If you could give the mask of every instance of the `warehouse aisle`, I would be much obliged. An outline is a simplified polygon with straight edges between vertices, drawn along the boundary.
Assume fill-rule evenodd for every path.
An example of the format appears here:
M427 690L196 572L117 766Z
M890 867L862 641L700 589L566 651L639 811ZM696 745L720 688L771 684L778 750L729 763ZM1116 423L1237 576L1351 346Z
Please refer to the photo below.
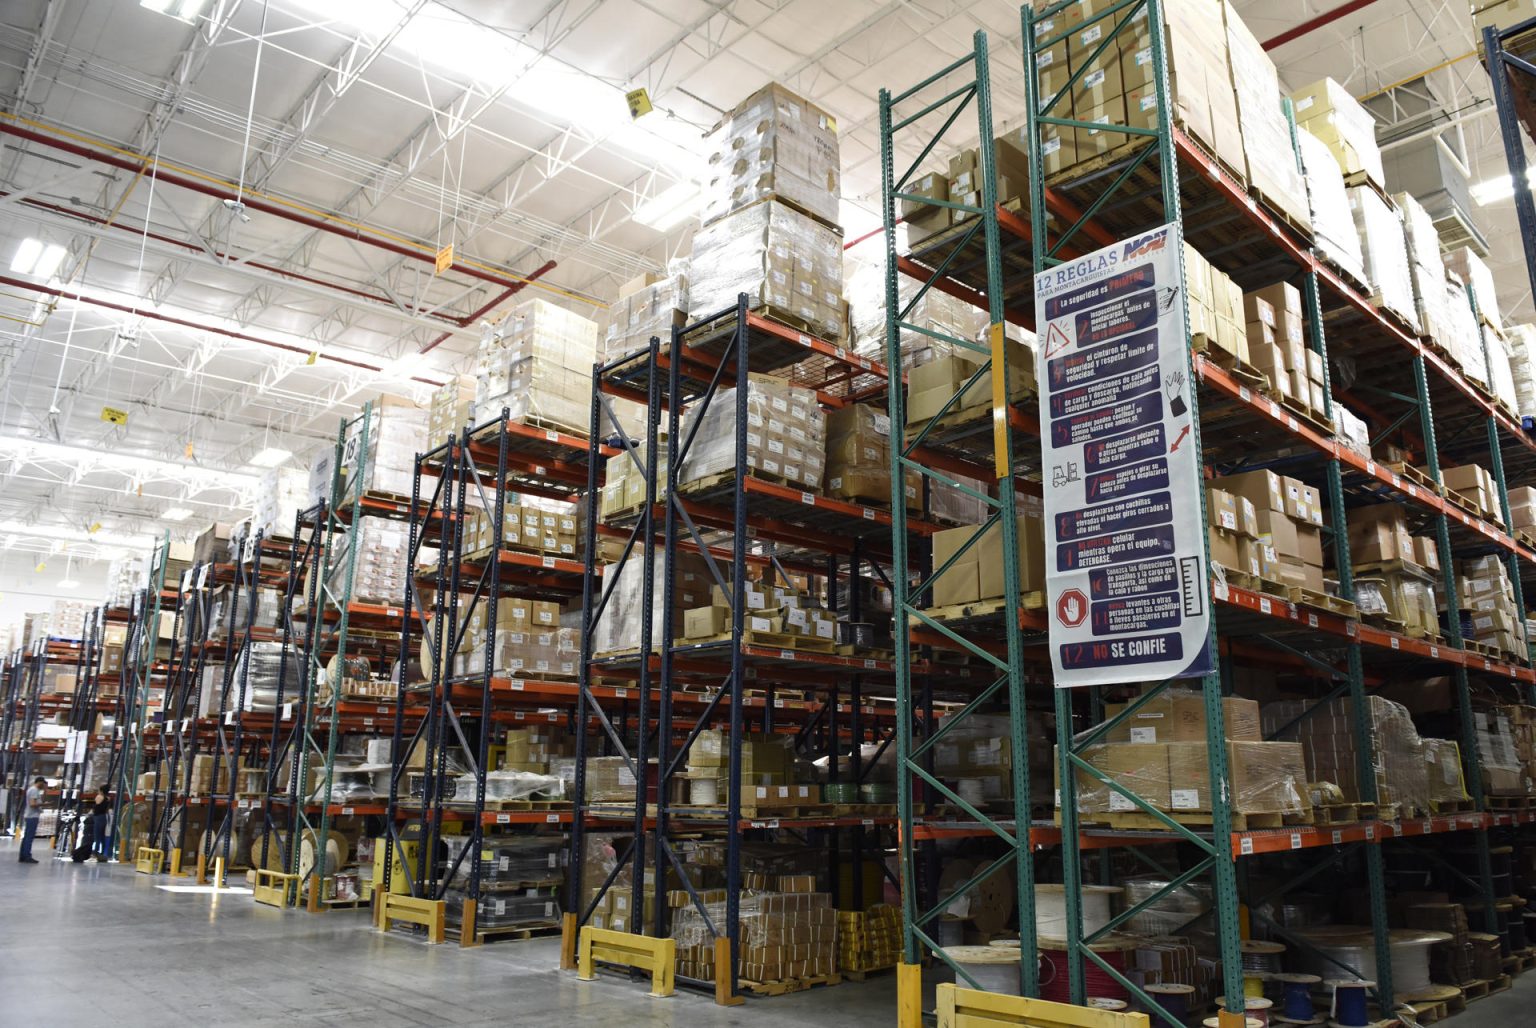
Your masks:
M515 1026L780 1026L824 1024L847 1028L890 1025L894 1019L894 988L889 977L750 1003L729 1011L692 992L652 1001L641 986L610 979L584 984L556 970L558 939L496 944L467 952L376 935L362 913L312 916L257 906L246 895L170 894L125 866L76 865L47 859L40 843L37 866L18 865L14 839L0 843L0 895L6 904L0 930L0 987L5 995L4 1024L68 1026L111 1023L118 1026L367 1024L370 1028L443 1024Z

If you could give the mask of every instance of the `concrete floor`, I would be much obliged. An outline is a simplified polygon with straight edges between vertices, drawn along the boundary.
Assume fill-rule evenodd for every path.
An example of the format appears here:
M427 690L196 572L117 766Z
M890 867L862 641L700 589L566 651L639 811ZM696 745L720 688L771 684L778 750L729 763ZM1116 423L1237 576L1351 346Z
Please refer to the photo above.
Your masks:
M890 976L787 996L750 1000L742 1007L725 1009L686 989L664 1001L646 997L644 986L607 975L587 984L558 969L558 939L494 943L468 952L375 933L362 912L317 916L259 906L243 894L170 893L124 866L56 862L39 842L35 867L16 863L16 841L0 841L0 993L4 1025L94 1026L255 1025L356 1024L374 1028L446 1024L512 1026L748 1026L762 1028L815 1025L858 1028L893 1024L895 983ZM1478 1002L1445 1024L1458 1028L1512 1028L1536 1024L1536 973L1527 973L1509 991Z

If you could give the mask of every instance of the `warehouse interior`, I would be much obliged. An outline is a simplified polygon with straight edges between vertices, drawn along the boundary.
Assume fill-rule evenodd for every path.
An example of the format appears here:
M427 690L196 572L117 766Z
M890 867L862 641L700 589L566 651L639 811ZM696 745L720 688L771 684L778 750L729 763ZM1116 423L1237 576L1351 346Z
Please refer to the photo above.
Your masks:
M974 0L0 0L0 880L17 930L0 936L6 1023L272 1022L782 1024L1236 1028L1524 1024L1536 966L1536 671L1525 599L1536 578L1536 11L1533 0Z

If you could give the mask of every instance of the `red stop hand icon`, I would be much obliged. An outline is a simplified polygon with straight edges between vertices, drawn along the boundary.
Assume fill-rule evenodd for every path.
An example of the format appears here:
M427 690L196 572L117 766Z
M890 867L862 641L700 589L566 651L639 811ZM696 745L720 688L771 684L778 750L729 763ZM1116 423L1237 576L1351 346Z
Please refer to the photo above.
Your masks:
M1066 591L1059 596L1056 605L1056 614L1059 621L1066 627L1075 628L1084 622L1089 612L1089 604L1086 596L1079 590L1074 588Z

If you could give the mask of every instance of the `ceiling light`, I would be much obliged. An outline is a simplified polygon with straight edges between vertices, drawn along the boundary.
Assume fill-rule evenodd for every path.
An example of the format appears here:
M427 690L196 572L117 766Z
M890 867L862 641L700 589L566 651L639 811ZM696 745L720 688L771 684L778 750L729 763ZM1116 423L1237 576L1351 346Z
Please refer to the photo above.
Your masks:
M266 447L251 458L249 463L254 466L266 468L273 468L283 463L293 456L291 451L277 447Z
M171 481L204 489L254 490L260 482L256 475L168 460L60 444L43 440L0 436L0 455L34 463L53 461L75 465L84 475L96 471L113 471L132 476L144 482Z
M65 589L74 589L80 587L80 581L71 578L58 581L55 584L56 588Z
M53 244L46 244L36 238L28 237L21 242L10 266L12 271L45 279L51 277L60 265L66 253L64 246Z
M20 542L31 539L73 543L84 542L107 547L115 546L131 549L148 549L156 540L149 536L119 536L98 532L90 534L84 532L52 525L29 525L13 520L0 522L0 532L8 533L9 537L6 548L11 548Z
M188 23L194 23L206 4L206 0L140 0L140 6L151 11L168 15Z
M1470 190L1474 200L1481 206L1488 206L1511 198L1514 194L1511 177L1508 173L1471 185ZM1527 169L1527 182L1529 187L1536 187L1536 167Z
M183 507L170 507L161 513L160 518L167 521L178 522L183 521L189 518L194 514L193 510Z
M640 204L633 213L633 220L661 232L669 231L696 213L702 197L698 184L690 181L677 183Z

